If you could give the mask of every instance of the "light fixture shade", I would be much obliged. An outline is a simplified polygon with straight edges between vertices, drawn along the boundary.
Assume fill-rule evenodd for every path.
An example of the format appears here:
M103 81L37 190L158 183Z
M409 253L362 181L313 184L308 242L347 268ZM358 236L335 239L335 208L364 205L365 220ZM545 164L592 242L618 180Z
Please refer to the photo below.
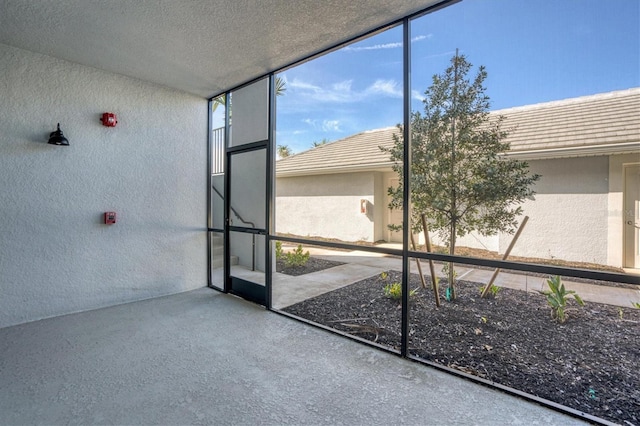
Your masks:
M62 130L60 129L60 125L58 122L57 126L57 130L51 133L48 142L48 144L50 144L62 146L69 146L69 142L67 138L65 137L64 136Z

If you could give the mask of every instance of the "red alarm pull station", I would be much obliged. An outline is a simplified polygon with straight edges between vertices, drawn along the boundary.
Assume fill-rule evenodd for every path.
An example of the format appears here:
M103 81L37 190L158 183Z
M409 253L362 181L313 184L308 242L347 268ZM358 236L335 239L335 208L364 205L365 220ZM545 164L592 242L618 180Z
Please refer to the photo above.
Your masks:
M115 224L116 222L116 212L105 212L104 215L104 223L107 224Z
M115 127L117 123L117 119L116 114L112 113L104 112L101 119L103 125L109 127Z

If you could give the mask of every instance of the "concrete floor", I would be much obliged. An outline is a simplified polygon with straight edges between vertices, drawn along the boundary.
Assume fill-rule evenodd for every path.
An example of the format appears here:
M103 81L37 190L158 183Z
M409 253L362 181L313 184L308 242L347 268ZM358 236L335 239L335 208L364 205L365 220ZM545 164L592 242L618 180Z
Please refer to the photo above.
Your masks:
M305 424L391 425L400 424L419 425L584 424L579 421L543 407L438 371L273 313L236 298L207 288L191 292L81 313L0 329L0 424L173 424L262 425Z

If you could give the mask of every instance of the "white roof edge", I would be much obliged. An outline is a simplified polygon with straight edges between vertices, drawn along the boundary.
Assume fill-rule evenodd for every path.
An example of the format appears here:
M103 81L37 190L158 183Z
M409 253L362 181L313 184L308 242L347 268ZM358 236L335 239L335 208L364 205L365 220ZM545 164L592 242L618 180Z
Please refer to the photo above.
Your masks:
M282 171L278 172L276 167L276 177L292 177L301 176L318 175L342 173L361 172L377 172L392 171L393 162L387 162L385 163L347 166L333 167L322 167L313 169Z
M372 133L390 130L398 130L397 126L388 126L382 128L366 130L359 133L361 134Z
M583 96L563 99L546 102L525 105L496 110L488 111L492 115L505 115L509 112L525 111L535 109L556 106L568 105L601 99L614 98L628 96L640 93L640 86L632 88Z
M500 155L504 157L527 160L583 156L605 155L635 153L640 153L640 142L626 142L624 143L595 145L589 146L552 148L544 149L523 150L506 152Z

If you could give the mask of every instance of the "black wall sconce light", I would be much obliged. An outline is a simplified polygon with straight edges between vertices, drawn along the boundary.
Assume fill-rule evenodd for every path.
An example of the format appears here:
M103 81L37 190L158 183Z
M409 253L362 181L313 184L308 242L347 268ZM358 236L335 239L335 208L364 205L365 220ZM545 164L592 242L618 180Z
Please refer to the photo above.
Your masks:
M48 144L50 144L62 146L69 146L69 142L67 138L65 137L64 136L62 130L60 129L60 125L58 122L57 126L57 130L53 132L50 133L50 138L49 136Z

